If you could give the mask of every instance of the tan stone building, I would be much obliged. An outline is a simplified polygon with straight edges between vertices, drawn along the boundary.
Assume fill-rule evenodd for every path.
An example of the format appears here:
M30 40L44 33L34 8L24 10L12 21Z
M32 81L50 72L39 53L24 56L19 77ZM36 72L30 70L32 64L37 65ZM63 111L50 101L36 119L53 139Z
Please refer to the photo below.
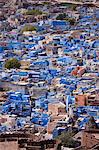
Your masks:
M94 146L98 145L97 146L99 145L99 129L92 129L90 130L85 130L82 135L82 147L83 145L86 149L87 150L91 150L93 148L94 150Z
M21 63L21 69L25 69L29 68L30 64L30 61L26 60L23 60L19 63Z
M48 106L48 113L51 114L53 115L51 116L56 115L56 116L59 115L65 115L66 113L66 108L65 104L64 104L61 102L57 103L49 103Z
M5 142L0 142L0 150L19 150L18 146L18 142L16 141L7 142L9 141Z

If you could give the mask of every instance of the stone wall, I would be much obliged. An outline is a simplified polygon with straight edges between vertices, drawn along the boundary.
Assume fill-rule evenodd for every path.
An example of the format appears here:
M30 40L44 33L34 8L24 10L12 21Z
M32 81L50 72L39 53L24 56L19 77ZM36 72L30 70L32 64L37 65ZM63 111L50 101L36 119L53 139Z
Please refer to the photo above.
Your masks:
M9 142L0 142L0 150L18 150L18 143L16 141L13 141Z

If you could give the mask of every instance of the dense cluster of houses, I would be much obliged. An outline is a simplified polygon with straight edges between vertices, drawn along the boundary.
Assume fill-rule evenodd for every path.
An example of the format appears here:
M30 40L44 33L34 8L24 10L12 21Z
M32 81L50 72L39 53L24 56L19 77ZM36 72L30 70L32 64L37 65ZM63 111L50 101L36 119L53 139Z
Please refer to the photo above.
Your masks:
M19 7L16 11L12 10L12 14L5 14L2 19L2 14L0 14L0 85L0 134L10 133L22 130L28 128L33 128L33 134L41 140L51 140L55 139L64 132L72 130L72 132L76 130L76 134L73 138L81 142L81 148L90 149L99 144L99 41L98 37L99 27L98 20L99 22L99 10L97 6L77 5L75 10L72 9L70 4L47 3L42 2L41 4L36 4L32 6ZM20 68L13 68L9 69L5 68L6 62L13 58L17 59L20 63ZM65 19L56 19L58 15L66 12L66 16L75 20L74 24ZM89 123L92 118L94 118L95 126L91 128ZM22 30L27 26L35 27L35 30ZM36 12L35 10L43 11L41 14L31 15L31 13ZM94 140L90 140L91 137Z

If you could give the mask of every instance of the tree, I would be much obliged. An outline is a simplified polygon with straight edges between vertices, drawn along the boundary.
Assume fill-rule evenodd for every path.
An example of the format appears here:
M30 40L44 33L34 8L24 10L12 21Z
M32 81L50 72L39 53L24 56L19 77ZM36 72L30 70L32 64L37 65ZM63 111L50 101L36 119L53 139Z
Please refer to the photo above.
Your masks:
M5 64L5 68L9 69L14 68L15 69L16 68L20 68L21 65L19 61L15 58L10 58L12 59L7 60Z
M37 29L37 28L31 25L25 25L21 31L22 33L28 31L36 31Z
M44 2L41 4L49 6L50 4L51 6L51 2L50 2L46 1L48 2Z
M71 131L66 131L68 132L63 132L60 136L59 134L58 140L60 140L63 146L67 147L74 148L80 145L79 144L79 143L73 139L73 137L75 133L74 133Z
M66 16L66 13L62 13L64 14L59 14L56 18L56 20L64 20L70 23L70 25L74 25L76 21L74 18L70 18L67 14Z
M44 14L43 13L43 12L39 10L29 10L24 14L29 15L34 15L35 16Z
M77 6L76 5L72 5L71 8L73 11L76 11Z
M59 14L56 18L56 20L65 20L66 16L66 14L64 12L63 14Z
M67 20L70 22L70 25L74 25L75 23L76 22L74 18L71 18Z
M74 25L76 21L74 18L70 18L68 17L64 19L70 23L70 25Z

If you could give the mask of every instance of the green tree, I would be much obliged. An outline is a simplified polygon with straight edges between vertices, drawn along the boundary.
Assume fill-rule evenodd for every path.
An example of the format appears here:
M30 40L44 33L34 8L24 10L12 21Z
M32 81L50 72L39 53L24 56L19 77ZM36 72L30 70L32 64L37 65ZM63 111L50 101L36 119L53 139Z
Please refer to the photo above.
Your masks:
M76 142L73 138L74 134L74 133L69 131L67 132L63 132L60 136L59 134L58 140L60 140L63 146L72 148L78 146L77 140Z
M34 15L35 16L44 14L43 13L43 12L39 10L29 10L24 14L27 15Z
M5 64L5 68L9 69L14 68L20 68L21 65L19 61L15 58L10 58L12 59L7 60Z
M63 14L59 14L56 18L56 20L65 20L65 19L67 15L64 13Z
M71 24L69 25L74 25L76 21L74 18L70 18L70 17L65 14L67 13L62 13L64 14L59 14L56 18L56 20L64 20L69 22Z
M51 2L44 2L41 4L45 5L49 5L47 6L51 5Z
M76 11L77 6L76 5L72 5L71 8L73 11Z
M36 31L37 29L37 28L31 25L25 25L22 29L21 31L22 33L28 31Z
M75 23L75 19L73 18L71 18L69 19L70 25L74 25Z

